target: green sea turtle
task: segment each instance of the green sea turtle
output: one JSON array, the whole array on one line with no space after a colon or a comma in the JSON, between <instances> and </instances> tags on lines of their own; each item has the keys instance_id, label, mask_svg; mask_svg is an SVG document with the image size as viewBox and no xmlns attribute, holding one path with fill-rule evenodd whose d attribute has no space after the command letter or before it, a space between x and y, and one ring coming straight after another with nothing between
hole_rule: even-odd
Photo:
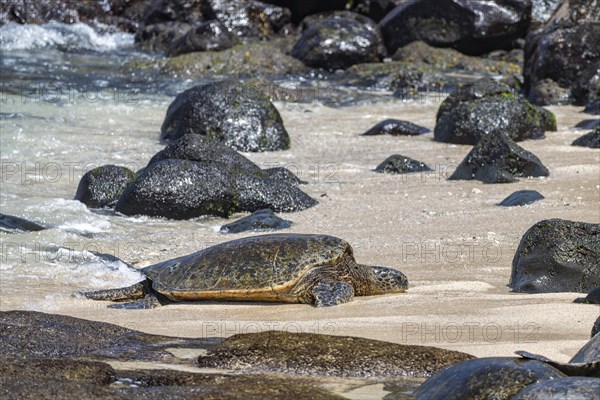
<instances>
[{"instance_id":1,"label":"green sea turtle","mask_svg":"<svg viewBox=\"0 0 600 400\"><path fill-rule=\"evenodd\" d=\"M137 300L126 304L111 306L117 308L152 308L160 304L172 301L202 300L257 301L307 303L320 307L332 306L350 301L354 295L361 296L403 292L407 289L408 281L404 274L396 270L384 267L363 265L355 262L351 246L344 240L327 235L271 234L238 239L213 246L189 255L165 261L142 269L147 279L128 287L83 293L89 299L118 301Z\"/></svg>"}]
</instances>

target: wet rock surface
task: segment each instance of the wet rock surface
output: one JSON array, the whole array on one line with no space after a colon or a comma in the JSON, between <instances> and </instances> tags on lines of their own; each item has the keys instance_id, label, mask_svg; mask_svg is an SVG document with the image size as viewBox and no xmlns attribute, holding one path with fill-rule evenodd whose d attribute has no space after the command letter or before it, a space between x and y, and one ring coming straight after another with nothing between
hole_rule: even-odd
<instances>
[{"instance_id":1,"label":"wet rock surface","mask_svg":"<svg viewBox=\"0 0 600 400\"><path fill-rule=\"evenodd\" d=\"M539 221L529 229L522 238L513 260L512 271L509 285L515 292L538 293L563 292L577 292L586 293L600 285L600 224L595 224L557 219Z\"/></svg>"},{"instance_id":2,"label":"wet rock surface","mask_svg":"<svg viewBox=\"0 0 600 400\"><path fill-rule=\"evenodd\" d=\"M513 193L506 198L501 202L497 205L508 207L519 206L531 204L540 200L546 198L538 192L534 190L521 190Z\"/></svg>"},{"instance_id":3,"label":"wet rock surface","mask_svg":"<svg viewBox=\"0 0 600 400\"><path fill-rule=\"evenodd\" d=\"M161 129L161 139L172 140L188 134L202 134L221 141L225 144L237 150L246 151L270 151L287 149L290 145L290 140L279 113L267 97L254 86L229 80L195 87L178 95L169 107Z\"/></svg>"},{"instance_id":4,"label":"wet rock surface","mask_svg":"<svg viewBox=\"0 0 600 400\"><path fill-rule=\"evenodd\" d=\"M576 377L570 377L566 378L560 378L552 380L548 380L532 384L526 387L510 399L515 400L535 400L558 399L568 399L591 400L597 399L598 393L600 393L600 379L596 378Z\"/></svg>"},{"instance_id":5,"label":"wet rock surface","mask_svg":"<svg viewBox=\"0 0 600 400\"><path fill-rule=\"evenodd\" d=\"M404 121L395 119L387 119L377 124L364 133L365 136L388 134L394 136L412 136L424 134L430 132L428 128L417 125L408 121Z\"/></svg>"},{"instance_id":6,"label":"wet rock surface","mask_svg":"<svg viewBox=\"0 0 600 400\"><path fill-rule=\"evenodd\" d=\"M29 232L34 231L38 231L46 229L45 227L31 221L18 217L10 215L0 213L0 232L11 233Z\"/></svg>"},{"instance_id":7,"label":"wet rock surface","mask_svg":"<svg viewBox=\"0 0 600 400\"><path fill-rule=\"evenodd\" d=\"M135 180L136 174L127 168L113 165L106 165L94 169L86 173L81 179L74 199L80 201L90 208L110 207L115 205L119 197L128 185Z\"/></svg>"},{"instance_id":8,"label":"wet rock surface","mask_svg":"<svg viewBox=\"0 0 600 400\"><path fill-rule=\"evenodd\" d=\"M524 36L527 31L530 21L531 3L527 1L516 1L508 2L504 1L474 2L466 0L422 0L403 2L383 18L380 23L384 36L386 45L390 53L411 42L421 40L438 47L453 47L467 54L482 54L496 49L511 48L515 40Z\"/></svg>"},{"instance_id":9,"label":"wet rock surface","mask_svg":"<svg viewBox=\"0 0 600 400\"><path fill-rule=\"evenodd\" d=\"M168 55L172 57L179 55L193 52L206 51L210 50L215 51L221 51L232 47L238 43L237 37L228 31L226 27L218 21L211 20L191 29L183 36L171 42L168 49Z\"/></svg>"},{"instance_id":10,"label":"wet rock surface","mask_svg":"<svg viewBox=\"0 0 600 400\"><path fill-rule=\"evenodd\" d=\"M9 311L0 313L0 358L48 358L81 357L97 359L146 360L163 360L174 359L174 356L164 349L174 347L184 347L205 349L215 343L215 339L187 339L150 335L116 325L66 316L29 311Z\"/></svg>"},{"instance_id":11,"label":"wet rock surface","mask_svg":"<svg viewBox=\"0 0 600 400\"><path fill-rule=\"evenodd\" d=\"M271 209L262 209L256 211L250 215L228 224L221 226L220 231L224 233L238 233L248 231L268 231L285 229L291 226L293 222L278 217Z\"/></svg>"},{"instance_id":12,"label":"wet rock surface","mask_svg":"<svg viewBox=\"0 0 600 400\"><path fill-rule=\"evenodd\" d=\"M306 28L292 50L291 55L304 62L307 66L331 70L344 69L354 64L380 61L385 54L381 33L376 23L364 16L349 12L338 12L319 20L315 20L305 24Z\"/></svg>"},{"instance_id":13,"label":"wet rock surface","mask_svg":"<svg viewBox=\"0 0 600 400\"><path fill-rule=\"evenodd\" d=\"M416 397L421 400L432 399L461 400L466 399L509 399L525 387L540 381L563 378L564 374L546 363L535 360L527 360L505 357L483 358L462 362L445 369L423 383L416 392Z\"/></svg>"},{"instance_id":14,"label":"wet rock surface","mask_svg":"<svg viewBox=\"0 0 600 400\"><path fill-rule=\"evenodd\" d=\"M509 183L517 181L517 177L537 177L550 175L548 170L535 155L523 149L506 135L498 133L485 135L473 148L448 179L453 180L479 180L485 183Z\"/></svg>"},{"instance_id":15,"label":"wet rock surface","mask_svg":"<svg viewBox=\"0 0 600 400\"><path fill-rule=\"evenodd\" d=\"M512 139L517 141L544 137L544 131L551 131L556 130L556 121L554 115L546 110L532 105L526 100L517 95L513 89L506 85L486 78L461 88L446 98L438 110L434 132L434 137L436 141L460 144L475 144L483 136L494 133L506 133Z\"/></svg>"},{"instance_id":16,"label":"wet rock surface","mask_svg":"<svg viewBox=\"0 0 600 400\"><path fill-rule=\"evenodd\" d=\"M392 155L385 160L375 168L375 172L394 174L401 174L425 171L432 171L432 169L422 162L418 161L402 155Z\"/></svg>"},{"instance_id":17,"label":"wet rock surface","mask_svg":"<svg viewBox=\"0 0 600 400\"><path fill-rule=\"evenodd\" d=\"M463 353L423 346L402 345L360 338L274 331L253 334L240 334L227 338L222 344L210 351L207 356L201 356L198 361L200 367L222 368L256 372L275 372L336 376L348 376L381 378L387 376L399 376L426 377L445 367L473 357Z\"/></svg>"},{"instance_id":18,"label":"wet rock surface","mask_svg":"<svg viewBox=\"0 0 600 400\"><path fill-rule=\"evenodd\" d=\"M588 341L570 361L570 363L596 363L600 362L600 335L596 334ZM596 375L596 377L600 377L600 375Z\"/></svg>"},{"instance_id":19,"label":"wet rock surface","mask_svg":"<svg viewBox=\"0 0 600 400\"><path fill-rule=\"evenodd\" d=\"M596 128L587 134L584 135L573 141L572 145L593 148L600 148L600 126L597 126Z\"/></svg>"},{"instance_id":20,"label":"wet rock surface","mask_svg":"<svg viewBox=\"0 0 600 400\"><path fill-rule=\"evenodd\" d=\"M589 101L597 99L598 87L600 79L600 20L599 9L595 0L573 0L564 3L557 15L539 31L534 31L527 36L525 48L525 63L524 67L525 87L529 91L531 100L539 104L557 104L556 98L552 96L543 97L536 96L540 85L548 85L548 79L561 88L565 89L569 96L567 100L572 103L582 105Z\"/></svg>"},{"instance_id":21,"label":"wet rock surface","mask_svg":"<svg viewBox=\"0 0 600 400\"><path fill-rule=\"evenodd\" d=\"M143 50L167 53L172 44L176 42L188 33L192 29L192 25L184 22L170 21L143 26L136 32L135 39L136 44Z\"/></svg>"}]
</instances>

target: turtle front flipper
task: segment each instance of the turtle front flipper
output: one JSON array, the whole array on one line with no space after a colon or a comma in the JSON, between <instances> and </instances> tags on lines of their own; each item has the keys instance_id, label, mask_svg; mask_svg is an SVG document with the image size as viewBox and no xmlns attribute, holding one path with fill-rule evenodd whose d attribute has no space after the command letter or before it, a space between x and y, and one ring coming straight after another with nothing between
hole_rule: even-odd
<instances>
[{"instance_id":1,"label":"turtle front flipper","mask_svg":"<svg viewBox=\"0 0 600 400\"><path fill-rule=\"evenodd\" d=\"M316 284L312 289L312 294L314 298L314 307L329 307L348 302L354 297L354 288L349 284L342 281L323 281Z\"/></svg>"},{"instance_id":2,"label":"turtle front flipper","mask_svg":"<svg viewBox=\"0 0 600 400\"><path fill-rule=\"evenodd\" d=\"M81 293L89 299L95 300L114 301L123 301L140 299L151 293L150 283L146 280L127 287L114 289L85 292Z\"/></svg>"},{"instance_id":3,"label":"turtle front flipper","mask_svg":"<svg viewBox=\"0 0 600 400\"><path fill-rule=\"evenodd\" d=\"M109 308L120 309L151 309L159 307L163 304L156 295L151 293L140 299L125 303L115 304L108 306Z\"/></svg>"}]
</instances>

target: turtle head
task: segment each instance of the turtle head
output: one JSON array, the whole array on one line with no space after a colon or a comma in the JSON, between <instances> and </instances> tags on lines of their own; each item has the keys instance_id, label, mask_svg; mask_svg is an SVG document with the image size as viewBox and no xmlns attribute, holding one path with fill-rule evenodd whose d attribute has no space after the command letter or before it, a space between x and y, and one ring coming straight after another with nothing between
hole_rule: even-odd
<instances>
[{"instance_id":1,"label":"turtle head","mask_svg":"<svg viewBox=\"0 0 600 400\"><path fill-rule=\"evenodd\" d=\"M384 293L405 292L408 286L408 280L406 276L401 272L397 270L385 267L373 266L372 268L374 275L375 282L378 288Z\"/></svg>"}]
</instances>

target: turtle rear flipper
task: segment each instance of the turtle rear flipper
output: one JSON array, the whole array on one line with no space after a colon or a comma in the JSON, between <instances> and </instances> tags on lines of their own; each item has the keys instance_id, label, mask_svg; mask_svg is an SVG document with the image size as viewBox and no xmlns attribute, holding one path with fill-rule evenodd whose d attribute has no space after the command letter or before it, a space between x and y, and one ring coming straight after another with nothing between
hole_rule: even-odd
<instances>
[{"instance_id":1,"label":"turtle rear flipper","mask_svg":"<svg viewBox=\"0 0 600 400\"><path fill-rule=\"evenodd\" d=\"M342 281L324 281L318 283L313 287L312 292L314 299L314 306L319 307L329 307L348 302L351 300L354 295L354 288L349 284Z\"/></svg>"},{"instance_id":2,"label":"turtle rear flipper","mask_svg":"<svg viewBox=\"0 0 600 400\"><path fill-rule=\"evenodd\" d=\"M151 293L140 299L129 302L110 305L109 308L120 309L151 309L159 307L163 304L156 295Z\"/></svg>"},{"instance_id":3,"label":"turtle rear flipper","mask_svg":"<svg viewBox=\"0 0 600 400\"><path fill-rule=\"evenodd\" d=\"M116 301L123 301L140 299L150 293L151 293L151 286L147 279L127 287L113 289L84 292L82 294L89 299L95 300Z\"/></svg>"}]
</instances>

